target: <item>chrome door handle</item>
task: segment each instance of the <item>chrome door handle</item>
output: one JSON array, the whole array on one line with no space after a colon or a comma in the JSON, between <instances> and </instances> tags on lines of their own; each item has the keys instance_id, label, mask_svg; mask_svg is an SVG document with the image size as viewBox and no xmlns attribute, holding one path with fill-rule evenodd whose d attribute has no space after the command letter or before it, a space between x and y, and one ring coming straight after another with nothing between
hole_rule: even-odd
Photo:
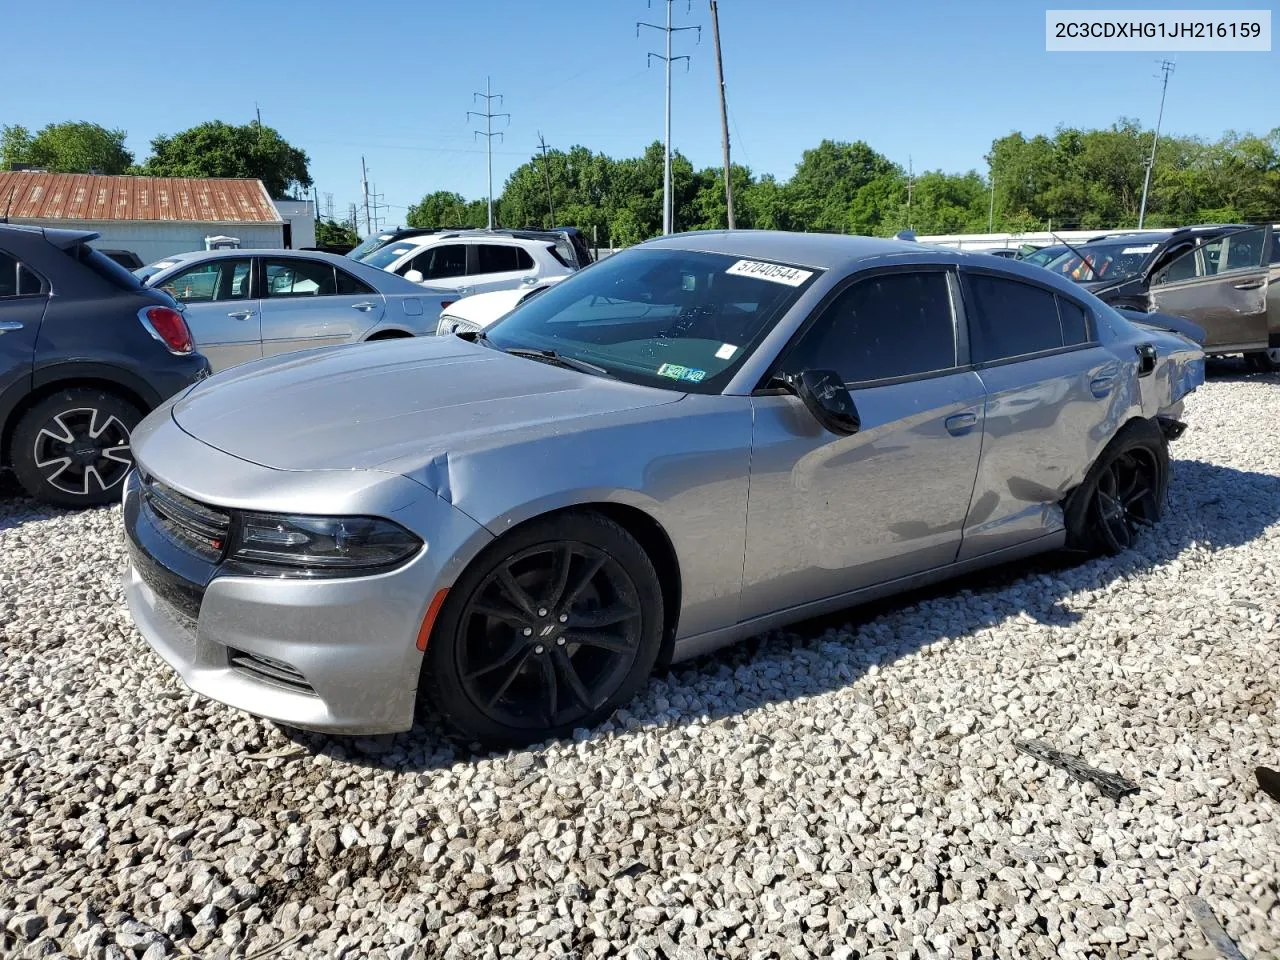
<instances>
[{"instance_id":1,"label":"chrome door handle","mask_svg":"<svg viewBox=\"0 0 1280 960\"><path fill-rule=\"evenodd\" d=\"M473 289L465 286L456 288L456 291L460 297L470 295Z\"/></svg>"},{"instance_id":2,"label":"chrome door handle","mask_svg":"<svg viewBox=\"0 0 1280 960\"><path fill-rule=\"evenodd\" d=\"M527 285L533 285L538 282L538 278L534 276L527 276L521 279L522 284Z\"/></svg>"},{"instance_id":3,"label":"chrome door handle","mask_svg":"<svg viewBox=\"0 0 1280 960\"><path fill-rule=\"evenodd\" d=\"M1247 281L1239 283L1233 285L1236 290L1250 290L1257 289L1263 286L1264 281L1260 280L1255 280L1253 281Z\"/></svg>"},{"instance_id":4,"label":"chrome door handle","mask_svg":"<svg viewBox=\"0 0 1280 960\"><path fill-rule=\"evenodd\" d=\"M363 312L367 312L375 308L375 304L367 301L354 304L351 305L353 309L359 310Z\"/></svg>"},{"instance_id":5,"label":"chrome door handle","mask_svg":"<svg viewBox=\"0 0 1280 960\"><path fill-rule=\"evenodd\" d=\"M228 317L240 320L244 320L248 319L254 315L254 311L235 311L227 314Z\"/></svg>"},{"instance_id":6,"label":"chrome door handle","mask_svg":"<svg viewBox=\"0 0 1280 960\"><path fill-rule=\"evenodd\" d=\"M1092 379L1090 383L1090 390L1094 397L1098 398L1102 398L1108 395L1111 391L1114 379L1112 376L1103 376Z\"/></svg>"},{"instance_id":7,"label":"chrome door handle","mask_svg":"<svg viewBox=\"0 0 1280 960\"><path fill-rule=\"evenodd\" d=\"M16 321L4 321L0 323L0 334L22 330L25 327L23 323Z\"/></svg>"},{"instance_id":8,"label":"chrome door handle","mask_svg":"<svg viewBox=\"0 0 1280 960\"><path fill-rule=\"evenodd\" d=\"M945 421L945 426L949 433L956 436L960 436L968 433L977 422L977 415L972 412L965 412L948 417Z\"/></svg>"}]
</instances>

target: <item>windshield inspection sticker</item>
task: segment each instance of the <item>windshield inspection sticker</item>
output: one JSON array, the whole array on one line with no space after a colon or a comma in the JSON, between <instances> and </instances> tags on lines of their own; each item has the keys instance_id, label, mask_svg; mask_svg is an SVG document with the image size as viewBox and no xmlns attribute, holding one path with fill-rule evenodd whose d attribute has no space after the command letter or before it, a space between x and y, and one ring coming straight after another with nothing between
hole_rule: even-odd
<instances>
[{"instance_id":1,"label":"windshield inspection sticker","mask_svg":"<svg viewBox=\"0 0 1280 960\"><path fill-rule=\"evenodd\" d=\"M664 363L657 371L657 375L673 379L694 382L700 382L705 378L706 370L691 368L676 364Z\"/></svg>"},{"instance_id":2,"label":"windshield inspection sticker","mask_svg":"<svg viewBox=\"0 0 1280 960\"><path fill-rule=\"evenodd\" d=\"M715 355L716 359L728 360L732 358L738 349L736 345L725 343L720 346Z\"/></svg>"},{"instance_id":3,"label":"windshield inspection sticker","mask_svg":"<svg viewBox=\"0 0 1280 960\"><path fill-rule=\"evenodd\" d=\"M814 274L810 271L771 263L748 260L740 260L725 270L726 274L757 278L794 287L801 285Z\"/></svg>"},{"instance_id":4,"label":"windshield inspection sticker","mask_svg":"<svg viewBox=\"0 0 1280 960\"><path fill-rule=\"evenodd\" d=\"M1153 244L1131 247L1126 247L1121 250L1122 255L1133 254L1143 254L1148 253L1156 249L1157 244Z\"/></svg>"}]
</instances>

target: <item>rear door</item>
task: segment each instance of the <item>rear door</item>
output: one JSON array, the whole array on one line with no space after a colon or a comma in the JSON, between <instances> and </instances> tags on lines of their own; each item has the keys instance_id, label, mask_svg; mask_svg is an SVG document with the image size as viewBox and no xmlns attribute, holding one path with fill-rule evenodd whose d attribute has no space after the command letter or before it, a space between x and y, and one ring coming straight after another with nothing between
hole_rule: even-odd
<instances>
[{"instance_id":1,"label":"rear door","mask_svg":"<svg viewBox=\"0 0 1280 960\"><path fill-rule=\"evenodd\" d=\"M536 282L537 273L536 264L529 252L518 244L486 241L469 244L468 275L468 284L475 293L516 288L523 284Z\"/></svg>"},{"instance_id":2,"label":"rear door","mask_svg":"<svg viewBox=\"0 0 1280 960\"><path fill-rule=\"evenodd\" d=\"M5 400L15 400L18 393L25 394L29 388L36 341L49 297L49 285L12 255L0 250L0 413L10 405Z\"/></svg>"},{"instance_id":3,"label":"rear door","mask_svg":"<svg viewBox=\"0 0 1280 960\"><path fill-rule=\"evenodd\" d=\"M1075 485L1120 424L1121 414L1132 400L1124 365L1096 341L1096 320L1082 303L1021 278L989 271L965 269L962 273L971 359L987 393L982 455L958 559L963 560L1015 546L1063 530L1060 502Z\"/></svg>"},{"instance_id":4,"label":"rear door","mask_svg":"<svg viewBox=\"0 0 1280 960\"><path fill-rule=\"evenodd\" d=\"M180 271L156 285L170 294L184 306L184 313L198 349L207 357L215 371L261 357L261 309L252 284L252 257L209 258Z\"/></svg>"},{"instance_id":5,"label":"rear door","mask_svg":"<svg viewBox=\"0 0 1280 960\"><path fill-rule=\"evenodd\" d=\"M1229 352L1266 349L1268 345L1266 254L1272 228L1265 226L1231 232L1195 247L1156 272L1152 277L1149 297L1154 310L1189 319L1206 330L1205 347L1206 352Z\"/></svg>"},{"instance_id":6,"label":"rear door","mask_svg":"<svg viewBox=\"0 0 1280 960\"><path fill-rule=\"evenodd\" d=\"M984 392L979 376L963 368L964 342L958 342L954 308L959 296L949 270L912 268L859 277L831 300L778 364L780 373L797 373L805 369L835 369L849 385L861 418L861 430L847 437L824 431L793 395L754 396L754 419L742 616L748 618L845 593L951 563L957 555L982 447Z\"/></svg>"},{"instance_id":7,"label":"rear door","mask_svg":"<svg viewBox=\"0 0 1280 960\"><path fill-rule=\"evenodd\" d=\"M382 318L384 301L371 287L325 260L282 256L263 256L260 261L263 281L262 315L263 355L267 356L353 341Z\"/></svg>"}]
</instances>

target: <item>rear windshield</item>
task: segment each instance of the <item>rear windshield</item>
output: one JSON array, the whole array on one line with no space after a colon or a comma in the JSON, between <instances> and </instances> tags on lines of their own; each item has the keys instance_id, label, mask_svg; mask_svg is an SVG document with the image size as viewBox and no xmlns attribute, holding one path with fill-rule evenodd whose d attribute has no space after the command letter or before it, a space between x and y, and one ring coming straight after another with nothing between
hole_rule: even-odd
<instances>
[{"instance_id":1,"label":"rear windshield","mask_svg":"<svg viewBox=\"0 0 1280 960\"><path fill-rule=\"evenodd\" d=\"M142 282L132 273L113 260L87 244L78 244L64 252L91 270L114 287L126 290L136 290L142 286Z\"/></svg>"},{"instance_id":2,"label":"rear windshield","mask_svg":"<svg viewBox=\"0 0 1280 960\"><path fill-rule=\"evenodd\" d=\"M178 264L180 261L169 259L165 259L136 269L132 271L134 276L138 278L144 284L154 276Z\"/></svg>"},{"instance_id":3,"label":"rear windshield","mask_svg":"<svg viewBox=\"0 0 1280 960\"><path fill-rule=\"evenodd\" d=\"M392 238L389 234L381 236L376 235L367 239L346 254L350 258L357 260L362 260L369 254L390 242Z\"/></svg>"},{"instance_id":4,"label":"rear windshield","mask_svg":"<svg viewBox=\"0 0 1280 960\"><path fill-rule=\"evenodd\" d=\"M384 269L403 256L416 250L421 244L409 242L390 243L360 259L369 265L380 269Z\"/></svg>"}]
</instances>

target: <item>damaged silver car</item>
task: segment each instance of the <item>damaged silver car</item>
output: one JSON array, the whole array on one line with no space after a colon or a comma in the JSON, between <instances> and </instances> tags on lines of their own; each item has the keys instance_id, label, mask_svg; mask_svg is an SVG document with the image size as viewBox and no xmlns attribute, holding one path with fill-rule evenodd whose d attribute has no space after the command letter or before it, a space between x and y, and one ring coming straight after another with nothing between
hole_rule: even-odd
<instances>
[{"instance_id":1,"label":"damaged silver car","mask_svg":"<svg viewBox=\"0 0 1280 960\"><path fill-rule=\"evenodd\" d=\"M206 380L149 416L132 435L137 466L124 497L127 602L144 637L196 692L297 727L352 733L404 731L428 700L459 733L494 745L536 741L596 724L638 690L656 664L692 657L769 628L1045 550L1123 551L1161 514L1169 478L1167 442L1180 434L1183 399L1204 380L1203 353L1192 338L1125 318L1077 285L1030 265L888 239L743 231L672 235L614 255L522 304L484 332L327 349L249 363Z\"/></svg>"}]
</instances>

